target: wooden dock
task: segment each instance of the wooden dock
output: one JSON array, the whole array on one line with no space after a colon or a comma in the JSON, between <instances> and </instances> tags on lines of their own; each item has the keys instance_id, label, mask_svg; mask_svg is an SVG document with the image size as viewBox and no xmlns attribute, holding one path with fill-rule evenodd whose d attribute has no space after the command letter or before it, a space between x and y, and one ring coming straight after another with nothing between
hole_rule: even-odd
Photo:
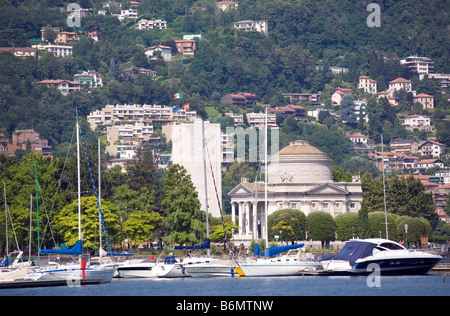
<instances>
[{"instance_id":1,"label":"wooden dock","mask_svg":"<svg viewBox=\"0 0 450 316\"><path fill-rule=\"evenodd\" d=\"M41 287L67 286L69 286L67 280L56 280L40 281L36 281L30 280L28 281L18 281L4 282L0 282L0 289L22 288ZM77 285L89 285L102 283L101 279L81 279L77 281Z\"/></svg>"}]
</instances>

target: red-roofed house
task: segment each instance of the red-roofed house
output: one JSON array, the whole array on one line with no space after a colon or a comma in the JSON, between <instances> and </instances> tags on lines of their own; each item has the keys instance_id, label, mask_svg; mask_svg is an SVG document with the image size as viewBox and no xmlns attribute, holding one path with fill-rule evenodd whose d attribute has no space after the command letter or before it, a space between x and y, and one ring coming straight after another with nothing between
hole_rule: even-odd
<instances>
[{"instance_id":1,"label":"red-roofed house","mask_svg":"<svg viewBox=\"0 0 450 316\"><path fill-rule=\"evenodd\" d=\"M432 127L430 121L430 117L429 117L425 115L411 115L404 118L404 121L402 125L404 125L406 129L411 131L415 129L427 131L431 131Z\"/></svg>"},{"instance_id":2,"label":"red-roofed house","mask_svg":"<svg viewBox=\"0 0 450 316\"><path fill-rule=\"evenodd\" d=\"M374 80L367 76L360 76L359 78L358 89L364 89L362 90L366 93L376 94L377 92L377 81Z\"/></svg>"},{"instance_id":3,"label":"red-roofed house","mask_svg":"<svg viewBox=\"0 0 450 316\"><path fill-rule=\"evenodd\" d=\"M412 92L412 84L410 80L407 80L403 78L398 78L394 80L389 82L389 88L388 90L394 91L402 89L406 90L408 92Z\"/></svg>"},{"instance_id":4,"label":"red-roofed house","mask_svg":"<svg viewBox=\"0 0 450 316\"><path fill-rule=\"evenodd\" d=\"M358 132L357 132L355 133L354 133L349 136L351 141L353 145L354 146L358 147L365 146L367 145L368 137Z\"/></svg>"},{"instance_id":5,"label":"red-roofed house","mask_svg":"<svg viewBox=\"0 0 450 316\"><path fill-rule=\"evenodd\" d=\"M49 80L44 80L37 82L37 83L41 85L45 85L48 87L54 87L58 89L63 95L67 95L69 92L76 91L80 91L82 87L83 83L67 80L59 80L47 79Z\"/></svg>"},{"instance_id":6,"label":"red-roofed house","mask_svg":"<svg viewBox=\"0 0 450 316\"><path fill-rule=\"evenodd\" d=\"M350 95L352 94L352 90L351 89L343 88L339 88L335 90L331 98L332 104L336 104L340 105L342 98L346 95Z\"/></svg>"},{"instance_id":7,"label":"red-roofed house","mask_svg":"<svg viewBox=\"0 0 450 316\"><path fill-rule=\"evenodd\" d=\"M433 141L427 141L418 147L422 155L426 155L434 157L438 157L445 154L445 144L440 143Z\"/></svg>"},{"instance_id":8,"label":"red-roofed house","mask_svg":"<svg viewBox=\"0 0 450 316\"><path fill-rule=\"evenodd\" d=\"M438 159L423 159L416 163L416 169L420 171L421 172L423 172L428 169L437 166L443 168L444 166L443 162Z\"/></svg>"},{"instance_id":9,"label":"red-roofed house","mask_svg":"<svg viewBox=\"0 0 450 316\"><path fill-rule=\"evenodd\" d=\"M417 95L414 98L414 102L418 102L422 104L424 110L425 109L433 109L434 107L434 97L430 95L422 93Z\"/></svg>"}]
</instances>

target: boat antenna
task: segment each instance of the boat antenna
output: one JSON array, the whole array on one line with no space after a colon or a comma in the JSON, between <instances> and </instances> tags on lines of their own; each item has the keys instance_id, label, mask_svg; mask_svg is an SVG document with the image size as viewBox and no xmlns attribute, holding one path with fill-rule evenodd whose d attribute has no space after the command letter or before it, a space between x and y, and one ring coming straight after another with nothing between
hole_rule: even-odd
<instances>
[{"instance_id":1,"label":"boat antenna","mask_svg":"<svg viewBox=\"0 0 450 316\"><path fill-rule=\"evenodd\" d=\"M384 204L385 220L386 238L386 239L390 239L388 237L388 228L387 215L386 198L385 179L384 157L384 149L383 136L381 133L381 137L382 155L382 166L383 184L383 190Z\"/></svg>"}]
</instances>

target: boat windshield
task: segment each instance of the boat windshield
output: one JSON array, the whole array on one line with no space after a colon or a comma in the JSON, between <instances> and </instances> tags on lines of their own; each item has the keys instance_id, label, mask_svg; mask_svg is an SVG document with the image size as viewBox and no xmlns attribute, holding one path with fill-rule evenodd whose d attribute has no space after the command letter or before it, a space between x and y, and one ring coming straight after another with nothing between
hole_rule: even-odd
<instances>
[{"instance_id":1,"label":"boat windshield","mask_svg":"<svg viewBox=\"0 0 450 316\"><path fill-rule=\"evenodd\" d=\"M403 250L405 249L401 246L397 244L393 243L381 243L377 248L377 249L382 250ZM383 247L385 249L380 249L379 247Z\"/></svg>"}]
</instances>

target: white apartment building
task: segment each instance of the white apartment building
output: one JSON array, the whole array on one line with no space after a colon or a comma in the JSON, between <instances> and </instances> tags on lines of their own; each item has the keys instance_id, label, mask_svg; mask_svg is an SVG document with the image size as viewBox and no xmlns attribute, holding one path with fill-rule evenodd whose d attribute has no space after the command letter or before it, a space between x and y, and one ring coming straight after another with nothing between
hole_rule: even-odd
<instances>
[{"instance_id":1,"label":"white apartment building","mask_svg":"<svg viewBox=\"0 0 450 316\"><path fill-rule=\"evenodd\" d=\"M247 113L246 116L247 121L249 126L251 127L260 128L265 128L265 123L266 115L263 113ZM271 128L276 128L278 127L276 123L276 115L274 114L268 114L267 117L268 127Z\"/></svg>"},{"instance_id":2,"label":"white apartment building","mask_svg":"<svg viewBox=\"0 0 450 316\"><path fill-rule=\"evenodd\" d=\"M138 17L138 13L136 9L130 9L126 10L121 10L121 14L118 17L118 18L120 21L124 21L126 19L124 18L133 19L137 19Z\"/></svg>"},{"instance_id":3,"label":"white apartment building","mask_svg":"<svg viewBox=\"0 0 450 316\"><path fill-rule=\"evenodd\" d=\"M138 24L138 29L142 30L155 29L167 29L167 23L166 21L158 20L151 20L141 19Z\"/></svg>"},{"instance_id":4,"label":"white apartment building","mask_svg":"<svg viewBox=\"0 0 450 316\"><path fill-rule=\"evenodd\" d=\"M99 125L109 126L123 122L131 122L133 121L146 122L168 123L176 121L192 121L196 116L196 111L188 111L180 109L174 113L174 107L158 105L136 105L138 104L130 105L124 104L122 105L118 104L116 105L107 105L102 109L90 113L87 118L88 121L92 130L95 130Z\"/></svg>"},{"instance_id":5,"label":"white apartment building","mask_svg":"<svg viewBox=\"0 0 450 316\"><path fill-rule=\"evenodd\" d=\"M425 74L434 73L434 67L432 64L434 63L431 59L427 57L409 56L404 59L400 60L401 64L416 72L420 75L421 74Z\"/></svg>"},{"instance_id":6,"label":"white apartment building","mask_svg":"<svg viewBox=\"0 0 450 316\"><path fill-rule=\"evenodd\" d=\"M407 130L411 130L417 129L422 130L429 131L433 130L430 121L430 117L423 115L411 115L404 118L404 123L401 125L404 125Z\"/></svg>"},{"instance_id":7,"label":"white apartment building","mask_svg":"<svg viewBox=\"0 0 450 316\"><path fill-rule=\"evenodd\" d=\"M51 53L56 57L60 57L71 56L73 51L73 47L69 45L64 45L48 44L46 45L41 44L37 45L33 45L31 46L37 49L47 51Z\"/></svg>"},{"instance_id":8,"label":"white apartment building","mask_svg":"<svg viewBox=\"0 0 450 316\"><path fill-rule=\"evenodd\" d=\"M243 21L235 22L234 25L235 28L245 31L254 31L262 33L266 35L268 34L268 21L259 21L245 20Z\"/></svg>"}]
</instances>

